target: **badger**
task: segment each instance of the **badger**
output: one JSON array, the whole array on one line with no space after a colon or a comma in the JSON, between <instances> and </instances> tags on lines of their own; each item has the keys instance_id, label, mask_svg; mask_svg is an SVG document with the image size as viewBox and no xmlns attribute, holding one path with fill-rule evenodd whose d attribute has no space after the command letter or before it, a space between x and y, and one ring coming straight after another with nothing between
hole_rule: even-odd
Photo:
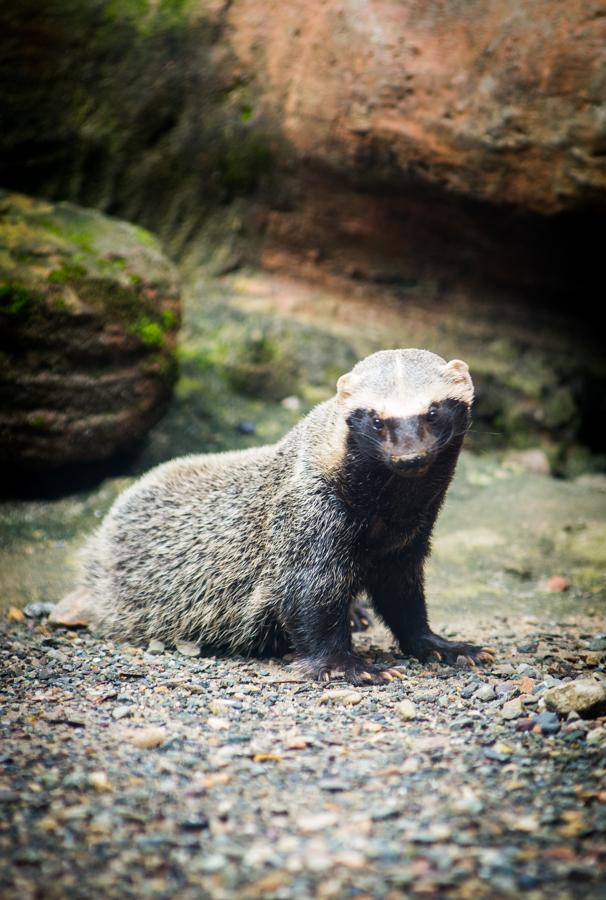
<instances>
[{"instance_id":1,"label":"badger","mask_svg":"<svg viewBox=\"0 0 606 900\"><path fill-rule=\"evenodd\" d=\"M266 656L291 652L306 678L329 681L338 678L354 683L390 680L399 670L382 670L354 652L349 609L363 594L394 635L400 651L423 660L433 656L446 663L488 661L492 652L471 644L446 640L429 628L424 591L424 564L430 549L430 537L470 424L473 387L467 364L418 349L376 351L338 379L336 395L317 406L276 444L238 451L186 456L157 466L120 495L84 550L80 591L86 595L98 634L134 643L191 641L214 653Z\"/></svg>"}]
</instances>

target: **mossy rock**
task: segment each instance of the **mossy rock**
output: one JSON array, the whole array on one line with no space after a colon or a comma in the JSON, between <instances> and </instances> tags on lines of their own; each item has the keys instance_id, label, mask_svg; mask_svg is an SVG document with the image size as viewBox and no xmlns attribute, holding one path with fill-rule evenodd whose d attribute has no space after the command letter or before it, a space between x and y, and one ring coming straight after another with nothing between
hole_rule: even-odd
<instances>
[{"instance_id":1,"label":"mossy rock","mask_svg":"<svg viewBox=\"0 0 606 900\"><path fill-rule=\"evenodd\" d=\"M180 296L176 272L151 234L134 225L67 203L53 204L21 195L0 192L0 459L4 464L43 469L72 462L104 459L137 443L164 412L176 377L175 344L180 318Z\"/></svg>"}]
</instances>

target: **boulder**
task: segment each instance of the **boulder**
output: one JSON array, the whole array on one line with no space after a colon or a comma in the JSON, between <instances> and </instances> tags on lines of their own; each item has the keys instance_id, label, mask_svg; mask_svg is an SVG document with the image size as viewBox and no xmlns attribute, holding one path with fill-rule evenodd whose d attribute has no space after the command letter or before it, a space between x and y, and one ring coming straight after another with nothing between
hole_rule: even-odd
<instances>
[{"instance_id":1,"label":"boulder","mask_svg":"<svg viewBox=\"0 0 606 900\"><path fill-rule=\"evenodd\" d=\"M557 0L465 4L430 0L372 0L363 4L346 4L338 0L313 0L305 5L239 0L229 5L230 42L244 67L258 76L264 91L264 106L278 116L283 132L300 156L360 175L366 182L408 185L412 181L430 183L477 200L551 214L606 201L606 110L604 106L606 25L602 4L594 0L570 0L564 11Z\"/></svg>"},{"instance_id":2,"label":"boulder","mask_svg":"<svg viewBox=\"0 0 606 900\"><path fill-rule=\"evenodd\" d=\"M176 376L175 344L180 315L178 280L174 269L151 234L141 228L68 203L55 204L3 191L0 195L0 461L5 466L41 470L52 469L67 463L102 460L134 446L164 413Z\"/></svg>"}]
</instances>

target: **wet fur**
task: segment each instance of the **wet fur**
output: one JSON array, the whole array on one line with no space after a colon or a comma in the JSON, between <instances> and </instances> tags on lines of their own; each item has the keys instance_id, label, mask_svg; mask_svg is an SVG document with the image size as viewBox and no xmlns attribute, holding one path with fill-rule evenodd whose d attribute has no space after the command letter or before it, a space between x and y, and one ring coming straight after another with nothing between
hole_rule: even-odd
<instances>
[{"instance_id":1,"label":"wet fur","mask_svg":"<svg viewBox=\"0 0 606 900\"><path fill-rule=\"evenodd\" d=\"M354 681L362 667L352 650L349 612L352 602L365 591L403 649L422 657L435 648L428 628L423 589L423 563L428 553L431 531L455 467L468 420L473 389L466 371L424 351L401 350L380 352L362 361L340 384L338 395L315 408L276 445L236 452L184 457L155 468L121 495L84 551L83 586L92 599L98 631L110 637L141 643L157 638L171 644L184 638L218 651L256 655L279 653L293 647L304 670L314 678L340 668ZM423 394L425 407L435 397L453 408L436 443L436 457L426 474L413 478L401 477L383 464L380 456L381 442L361 420L368 417L371 396L373 411L382 406L397 414L399 396L409 409L413 393ZM469 645L453 645L452 655Z\"/></svg>"}]
</instances>

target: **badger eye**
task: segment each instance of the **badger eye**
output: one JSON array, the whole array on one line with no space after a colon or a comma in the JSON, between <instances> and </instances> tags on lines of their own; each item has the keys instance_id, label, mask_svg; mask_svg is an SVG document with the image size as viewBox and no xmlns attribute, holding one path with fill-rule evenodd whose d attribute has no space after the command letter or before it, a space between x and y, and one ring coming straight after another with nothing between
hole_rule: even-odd
<instances>
[{"instance_id":1,"label":"badger eye","mask_svg":"<svg viewBox=\"0 0 606 900\"><path fill-rule=\"evenodd\" d=\"M438 415L438 408L435 406L431 406L428 411L426 417L429 422L435 421Z\"/></svg>"},{"instance_id":2,"label":"badger eye","mask_svg":"<svg viewBox=\"0 0 606 900\"><path fill-rule=\"evenodd\" d=\"M374 429L378 431L382 430L384 423L382 419L375 416L372 420L372 424Z\"/></svg>"}]
</instances>

